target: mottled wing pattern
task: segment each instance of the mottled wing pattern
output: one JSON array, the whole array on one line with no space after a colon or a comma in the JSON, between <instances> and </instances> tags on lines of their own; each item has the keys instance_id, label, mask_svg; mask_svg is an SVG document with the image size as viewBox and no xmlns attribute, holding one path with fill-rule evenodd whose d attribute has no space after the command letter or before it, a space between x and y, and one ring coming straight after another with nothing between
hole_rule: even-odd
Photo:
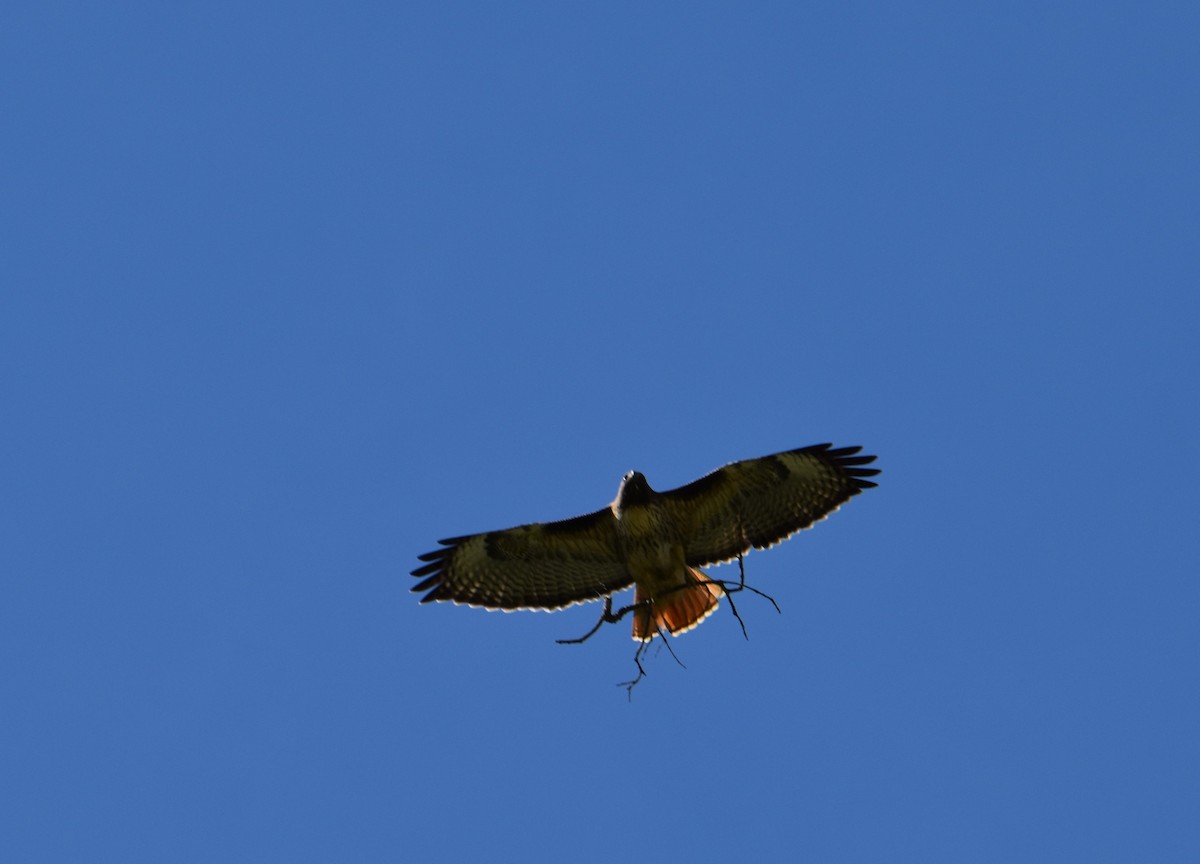
<instances>
[{"instance_id":1,"label":"mottled wing pattern","mask_svg":"<svg viewBox=\"0 0 1200 864\"><path fill-rule=\"evenodd\" d=\"M857 455L862 447L832 448L832 444L822 444L729 464L696 481L662 494L674 519L684 528L687 564L695 567L726 561L752 548L765 548L822 519L854 495L877 484L865 478L879 474L879 470L862 467L876 460L874 455Z\"/></svg>"},{"instance_id":2,"label":"mottled wing pattern","mask_svg":"<svg viewBox=\"0 0 1200 864\"><path fill-rule=\"evenodd\" d=\"M557 609L577 603L600 599L632 585L632 579L621 562L616 545L615 519L610 508L559 522L529 524L513 528L440 540L443 548L418 556L427 563L411 573L424 579L411 590L428 592L420 602L447 601L493 609Z\"/></svg>"}]
</instances>

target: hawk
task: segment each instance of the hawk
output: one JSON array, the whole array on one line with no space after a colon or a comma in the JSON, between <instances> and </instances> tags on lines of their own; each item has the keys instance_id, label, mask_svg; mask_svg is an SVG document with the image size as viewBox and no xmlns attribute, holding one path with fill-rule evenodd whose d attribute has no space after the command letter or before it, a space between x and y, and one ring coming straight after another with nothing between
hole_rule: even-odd
<instances>
[{"instance_id":1,"label":"hawk","mask_svg":"<svg viewBox=\"0 0 1200 864\"><path fill-rule=\"evenodd\" d=\"M634 585L633 638L644 643L663 631L676 636L695 627L716 610L724 585L711 579L698 568L733 560L751 549L765 549L824 518L862 490L878 485L867 478L881 473L867 466L877 457L860 454L861 446L836 448L826 443L731 463L679 488L662 492L653 491L643 474L632 470L623 477L615 500L606 508L574 518L443 539L439 549L418 556L424 564L411 572L421 580L411 590L426 593L420 602L445 601L497 610L555 610L590 601L606 600L606 613L613 594Z\"/></svg>"}]
</instances>

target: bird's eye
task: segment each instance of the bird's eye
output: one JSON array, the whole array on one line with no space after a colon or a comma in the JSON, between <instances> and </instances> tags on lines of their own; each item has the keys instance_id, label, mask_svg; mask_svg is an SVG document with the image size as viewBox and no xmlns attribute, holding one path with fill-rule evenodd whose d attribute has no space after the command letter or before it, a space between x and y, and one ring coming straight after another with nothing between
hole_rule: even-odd
<instances>
[{"instance_id":1,"label":"bird's eye","mask_svg":"<svg viewBox=\"0 0 1200 864\"><path fill-rule=\"evenodd\" d=\"M625 481L629 481L634 475L635 473L632 469L624 474L623 479Z\"/></svg>"}]
</instances>

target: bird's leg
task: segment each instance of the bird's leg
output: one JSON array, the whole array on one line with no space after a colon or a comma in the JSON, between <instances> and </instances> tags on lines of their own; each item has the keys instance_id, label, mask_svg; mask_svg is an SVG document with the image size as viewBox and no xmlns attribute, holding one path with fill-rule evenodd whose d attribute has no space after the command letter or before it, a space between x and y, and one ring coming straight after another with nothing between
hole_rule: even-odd
<instances>
[{"instance_id":1,"label":"bird's leg","mask_svg":"<svg viewBox=\"0 0 1200 864\"><path fill-rule=\"evenodd\" d=\"M748 642L748 633L743 619L737 609L733 599L731 590L722 583L721 587L726 599L729 604L731 612L740 625L744 637ZM740 588L732 590L734 591L743 590Z\"/></svg>"},{"instance_id":2,"label":"bird's leg","mask_svg":"<svg viewBox=\"0 0 1200 864\"><path fill-rule=\"evenodd\" d=\"M781 614L781 608L774 598L770 595L760 590L748 585L742 585L731 590L735 592L744 590L748 590L755 594L768 600L773 606L776 612Z\"/></svg>"},{"instance_id":3,"label":"bird's leg","mask_svg":"<svg viewBox=\"0 0 1200 864\"><path fill-rule=\"evenodd\" d=\"M744 590L748 590L755 594L764 598L771 602L776 611L781 614L781 609L778 604L772 596L760 590L746 584L745 580L744 565L743 560L744 554L739 552L738 557L740 578L736 587L730 588L728 582L724 580L716 580L726 592L726 594L739 592Z\"/></svg>"},{"instance_id":4,"label":"bird's leg","mask_svg":"<svg viewBox=\"0 0 1200 864\"><path fill-rule=\"evenodd\" d=\"M722 588L729 603L731 612L740 625L744 639L748 641L748 634L746 626L736 607L732 593L746 589L744 567L744 555L740 551L737 557L738 561L740 578L738 587L732 590L722 583Z\"/></svg>"},{"instance_id":5,"label":"bird's leg","mask_svg":"<svg viewBox=\"0 0 1200 864\"><path fill-rule=\"evenodd\" d=\"M763 597L772 603L777 613L781 613L781 609L773 597L753 587L746 584L744 568L744 553L739 553L737 557L739 568L739 582L735 584L728 580L708 578L709 583L719 586L727 599L732 613L742 629L744 638L748 639L748 633L744 621L737 609L732 596L735 593L746 590Z\"/></svg>"},{"instance_id":6,"label":"bird's leg","mask_svg":"<svg viewBox=\"0 0 1200 864\"><path fill-rule=\"evenodd\" d=\"M749 638L744 622L737 610L731 595L741 591L748 590L768 600L778 613L782 613L779 605L773 597L760 590L746 584L744 568L744 553L739 553L737 557L739 565L739 581L735 584L728 580L713 579L705 574L708 582L719 586L729 602L731 610L741 627L745 638ZM559 644L580 644L588 640L606 623L616 623L635 610L652 607L654 600L650 599L627 605L614 612L612 608L612 595L604 597L604 608L599 619L593 627L581 637L555 640ZM690 585L683 583L663 593L687 589Z\"/></svg>"},{"instance_id":7,"label":"bird's leg","mask_svg":"<svg viewBox=\"0 0 1200 864\"><path fill-rule=\"evenodd\" d=\"M581 637L568 639L559 639L555 641L559 644L579 644L587 640L598 631L604 623L617 623L630 613L638 609L647 608L652 605L653 600L645 600L625 606L614 613L612 609L612 599L611 595L604 599L604 609L599 620L588 632Z\"/></svg>"}]
</instances>

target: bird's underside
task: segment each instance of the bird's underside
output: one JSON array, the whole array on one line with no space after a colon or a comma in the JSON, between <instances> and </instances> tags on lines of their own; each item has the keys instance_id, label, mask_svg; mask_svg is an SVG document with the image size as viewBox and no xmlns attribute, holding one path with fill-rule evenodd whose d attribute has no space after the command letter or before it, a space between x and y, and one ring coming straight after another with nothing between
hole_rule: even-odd
<instances>
[{"instance_id":1,"label":"bird's underside","mask_svg":"<svg viewBox=\"0 0 1200 864\"><path fill-rule=\"evenodd\" d=\"M822 444L732 463L684 486L661 493L651 489L643 475L634 471L624 476L614 503L596 512L557 522L538 523L440 540L441 548L418 557L425 563L411 573L422 580L411 590L427 592L420 602L443 601L502 610L528 609L557 610L577 603L604 600L605 612L597 626L632 613L634 639L644 642L663 632L675 635L694 628L715 610L729 583L709 578L700 568L739 558L750 549L764 549L821 520L864 489L877 485L869 479L881 472L868 466L877 457L859 454L861 447L836 448ZM612 612L612 594L634 586L634 602L617 613Z\"/></svg>"}]
</instances>

